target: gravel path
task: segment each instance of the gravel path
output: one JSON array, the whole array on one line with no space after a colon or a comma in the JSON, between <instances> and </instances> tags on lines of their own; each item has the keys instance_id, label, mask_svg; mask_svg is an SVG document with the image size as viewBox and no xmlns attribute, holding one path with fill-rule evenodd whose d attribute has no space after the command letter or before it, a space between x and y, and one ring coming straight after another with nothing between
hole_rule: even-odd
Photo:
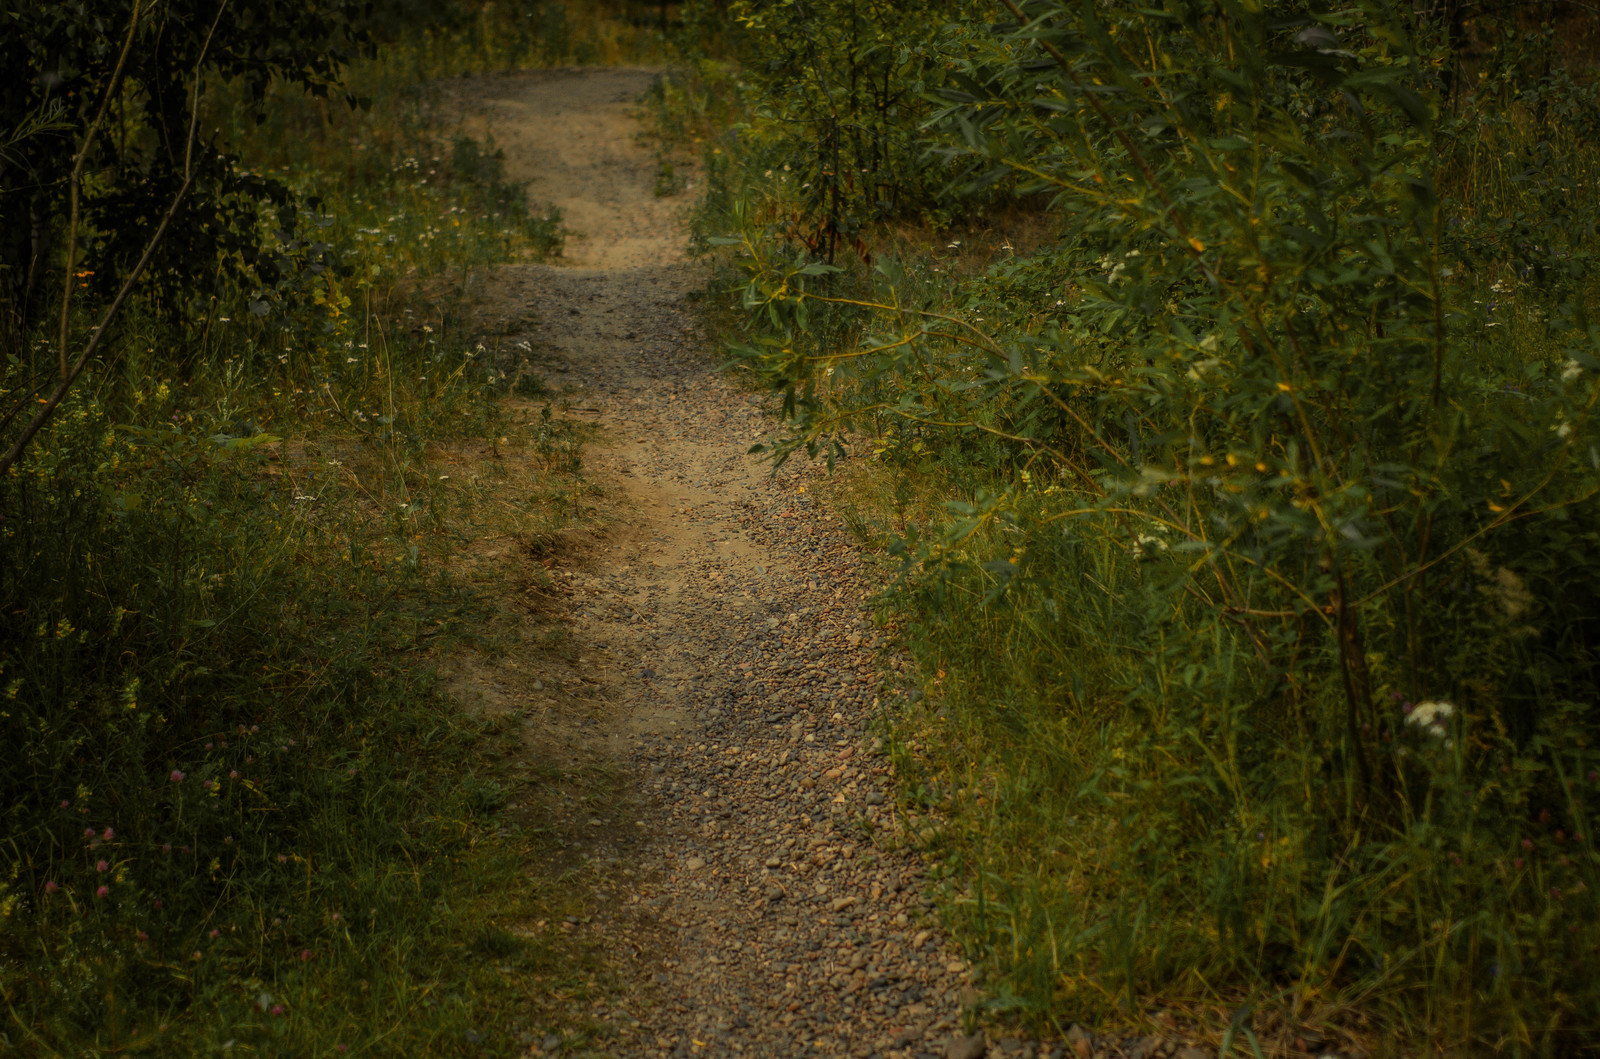
<instances>
[{"instance_id":1,"label":"gravel path","mask_svg":"<svg viewBox=\"0 0 1600 1059\"><path fill-rule=\"evenodd\" d=\"M536 201L555 201L577 231L563 265L507 267L490 296L508 322L531 312L541 323L521 335L552 385L572 395L572 411L597 423L602 440L589 448L587 473L604 489L617 522L567 582L581 680L596 688L588 748L611 756L637 793L595 813L587 853L615 891L605 913L567 926L596 934L627 982L619 997L592 1013L618 1056L876 1056L885 1058L1073 1055L1070 1042L987 1041L959 1034L970 973L940 930L916 854L897 842L887 763L869 729L883 676L879 637L862 608L868 591L845 528L811 501L799 470L777 473L745 452L767 427L756 399L720 375L685 298L703 283L703 271L683 260L682 199L653 195L655 157L638 145L628 107L650 84L651 70L589 68L474 82L471 103ZM535 1054L567 1048L550 1038L531 1045Z\"/></svg>"}]
</instances>

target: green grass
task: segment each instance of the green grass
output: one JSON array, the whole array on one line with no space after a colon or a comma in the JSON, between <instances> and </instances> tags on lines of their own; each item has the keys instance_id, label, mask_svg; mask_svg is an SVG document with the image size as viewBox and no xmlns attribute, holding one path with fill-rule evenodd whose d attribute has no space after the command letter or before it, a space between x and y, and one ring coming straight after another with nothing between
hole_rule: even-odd
<instances>
[{"instance_id":1,"label":"green grass","mask_svg":"<svg viewBox=\"0 0 1600 1059\"><path fill-rule=\"evenodd\" d=\"M1360 133L1265 62L1245 81L1204 81L1234 22L1202 4L1184 33L1142 9L1110 4L1116 35L1097 36L1072 5L1046 5L1057 45L1118 85L1089 106L1051 57L982 19L926 26L917 44L962 76L941 86L951 120L929 122L916 148L953 174L1012 171L853 230L868 253L825 254L806 234L828 208L806 184L829 157L810 129L851 115L842 90L828 112L786 81L807 76L837 87L878 59L822 45L790 67L766 63L764 29L752 28L740 72L704 62L657 100L664 140L712 144L696 228L727 297L719 328L740 367L772 390L791 426L777 454L837 459L833 503L883 568L882 616L917 662L908 695L887 698L908 838L923 845L945 887L946 911L985 973L988 1009L1062 1031L1071 1022L1163 1032L1161 1013L1239 1054L1320 1039L1386 1053L1579 1054L1595 1046L1599 772L1593 674L1595 496L1593 317L1600 291L1585 264L1594 239L1593 85L1532 75L1516 35L1492 59L1501 82L1437 108L1435 126L1368 106ZM1328 245L1303 259L1296 210L1307 185L1266 175L1293 157L1325 177L1305 215L1338 219ZM1352 161L1364 134L1383 140L1386 172L1415 174L1444 201L1437 219L1416 219L1416 197ZM1454 706L1439 735L1408 719L1429 699ZM1306 471L1311 448L1332 454L1326 479ZM1370 241L1350 233L1377 217L1385 233ZM1151 168L1131 163L1119 121Z\"/></svg>"},{"instance_id":2,"label":"green grass","mask_svg":"<svg viewBox=\"0 0 1600 1059\"><path fill-rule=\"evenodd\" d=\"M533 61L607 60L649 36L580 11L559 38L500 36L486 22L452 35L412 36L351 75L370 108L352 111L280 93L261 129L233 128L228 93L210 100L211 118L248 145L247 164L282 178L313 206L304 235L280 247L275 279L173 314L135 305L108 349L0 489L0 732L8 751L0 775L0 1051L32 1055L192 1055L239 1048L266 1055L515 1055L552 1033L590 1041L589 1000L610 988L603 962L560 921L586 912L585 887L546 871L566 834L560 789L611 793L614 780L585 769L513 768L529 759L518 718L465 711L440 685L439 666L466 652L494 660L524 636L506 584L538 592L543 569L507 559L492 578L470 555L473 540L505 537L538 553L593 512L592 487L582 479L582 440L517 350L475 335L469 289L492 264L560 253L559 218L506 181L494 148L457 135L415 78ZM4 370L6 392L28 374L20 362ZM541 650L560 653L560 638L543 629Z\"/></svg>"}]
</instances>

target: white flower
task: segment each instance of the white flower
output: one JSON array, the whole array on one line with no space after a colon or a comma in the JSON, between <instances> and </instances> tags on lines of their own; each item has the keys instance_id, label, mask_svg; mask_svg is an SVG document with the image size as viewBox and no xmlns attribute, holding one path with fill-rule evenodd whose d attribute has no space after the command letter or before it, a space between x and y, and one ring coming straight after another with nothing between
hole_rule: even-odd
<instances>
[{"instance_id":1,"label":"white flower","mask_svg":"<svg viewBox=\"0 0 1600 1059\"><path fill-rule=\"evenodd\" d=\"M1168 547L1167 542L1158 536L1147 534L1138 534L1133 543L1129 545L1129 550L1134 556L1142 558L1155 553L1164 552Z\"/></svg>"},{"instance_id":2,"label":"white flower","mask_svg":"<svg viewBox=\"0 0 1600 1059\"><path fill-rule=\"evenodd\" d=\"M1454 705L1446 701L1427 701L1417 704L1406 718L1406 723L1419 728L1436 737L1443 738L1448 735L1448 729L1445 722L1454 714Z\"/></svg>"},{"instance_id":3,"label":"white flower","mask_svg":"<svg viewBox=\"0 0 1600 1059\"><path fill-rule=\"evenodd\" d=\"M1578 378L1583 374L1583 370L1580 364L1574 359L1568 359L1563 367L1561 374L1562 381L1569 382Z\"/></svg>"}]
</instances>

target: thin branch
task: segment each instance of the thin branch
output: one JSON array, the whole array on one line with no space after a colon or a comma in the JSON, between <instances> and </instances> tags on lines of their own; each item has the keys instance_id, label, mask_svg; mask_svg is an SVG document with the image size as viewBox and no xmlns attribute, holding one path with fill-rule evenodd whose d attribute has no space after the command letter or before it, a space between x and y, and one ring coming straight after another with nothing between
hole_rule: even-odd
<instances>
[{"instance_id":1,"label":"thin branch","mask_svg":"<svg viewBox=\"0 0 1600 1059\"><path fill-rule=\"evenodd\" d=\"M191 96L191 116L184 162L184 178L136 264L127 276L76 360L69 364L66 359L66 315L72 279L71 266L72 254L69 241L67 290L63 300L62 339L60 348L62 376L53 392L0 460L0 479L20 460L28 444L51 418L102 343L133 289L147 268L194 180L193 153L198 117L198 98L202 67L216 28L227 6L227 0L222 1L195 63ZM74 173L74 190L88 146L81 152ZM69 234L75 243L77 218L75 204ZM95 120L96 128L104 115L105 101ZM135 23L139 0L135 0ZM119 59L118 77L123 65ZM93 127L85 143L95 132ZM130 22L130 42L133 30Z\"/></svg>"},{"instance_id":2,"label":"thin branch","mask_svg":"<svg viewBox=\"0 0 1600 1059\"><path fill-rule=\"evenodd\" d=\"M68 351L70 304L73 290L76 246L79 223L79 205L82 171L89 152L96 138L112 98L116 93L135 38L143 0L134 0L124 43L112 75L103 94L97 111L86 132L69 178L69 219L60 321L58 357L61 379L66 380L69 374Z\"/></svg>"}]
</instances>

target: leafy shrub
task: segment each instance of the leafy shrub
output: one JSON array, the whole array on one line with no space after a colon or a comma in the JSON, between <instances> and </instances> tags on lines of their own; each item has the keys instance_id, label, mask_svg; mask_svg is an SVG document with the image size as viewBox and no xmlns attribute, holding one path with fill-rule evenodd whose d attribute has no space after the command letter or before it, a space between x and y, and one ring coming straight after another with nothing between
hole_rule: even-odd
<instances>
[{"instance_id":1,"label":"leafy shrub","mask_svg":"<svg viewBox=\"0 0 1600 1059\"><path fill-rule=\"evenodd\" d=\"M937 694L906 712L908 790L945 821L955 910L1002 974L1000 998L1063 1020L1154 994L1278 996L1298 1019L1340 1004L1383 1005L1395 1021L1449 1040L1555 1053L1594 1045L1596 1034L1595 683L1593 653L1600 449L1593 412L1600 389L1589 264L1596 214L1592 147L1551 115L1582 113L1592 90L1553 75L1496 112L1487 93L1446 116L1433 26L1369 3L1337 17L1297 3L1174 2L1153 8L1034 2L1003 25L958 21L924 44L945 68L923 150L959 145L967 198L1013 181L1015 195L1048 195L1061 238L955 281L959 237L932 258L843 270L750 200L809 201L776 181L728 186L722 209L752 336L739 351L781 393L793 430L778 452L872 453L885 468L852 501L892 523L919 490L944 511L901 526L907 580L888 599Z\"/></svg>"}]
</instances>

